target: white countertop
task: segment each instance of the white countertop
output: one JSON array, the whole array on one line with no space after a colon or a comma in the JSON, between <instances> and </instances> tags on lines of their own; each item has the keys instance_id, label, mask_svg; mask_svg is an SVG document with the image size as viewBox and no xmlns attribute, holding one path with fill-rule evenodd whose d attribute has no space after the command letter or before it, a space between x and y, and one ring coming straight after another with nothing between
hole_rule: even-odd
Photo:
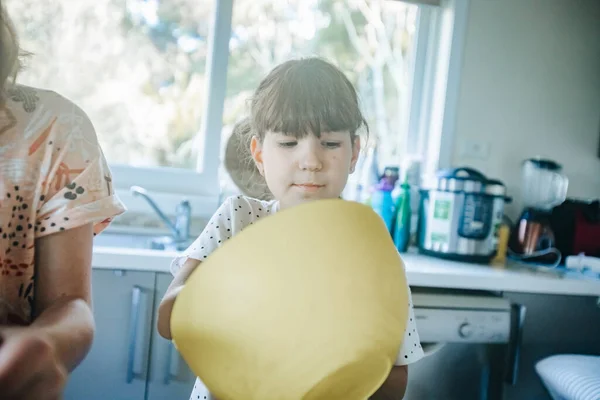
<instances>
[{"instance_id":1,"label":"white countertop","mask_svg":"<svg viewBox=\"0 0 600 400\"><path fill-rule=\"evenodd\" d=\"M528 268L514 266L504 267L448 261L421 255L415 252L409 252L402 255L406 268L409 284L414 287L446 288L548 294L590 296L600 296L600 280L573 273L566 275L550 270L535 270ZM169 268L171 262L178 253L153 250L104 247L94 247L92 267L102 269L119 269L170 273Z\"/></svg>"},{"instance_id":2,"label":"white countertop","mask_svg":"<svg viewBox=\"0 0 600 400\"><path fill-rule=\"evenodd\" d=\"M128 248L106 247L94 246L93 253L92 264L93 268L102 269L118 269L144 271L159 272L170 273L169 269L171 261L179 254L175 252L144 249Z\"/></svg>"},{"instance_id":3,"label":"white countertop","mask_svg":"<svg viewBox=\"0 0 600 400\"><path fill-rule=\"evenodd\" d=\"M577 273L562 274L557 271L542 268L536 269L513 265L507 266L488 265L449 261L426 256L411 252L402 255L406 267L409 284L412 286L496 291L547 294L591 296L600 296L600 280Z\"/></svg>"}]
</instances>

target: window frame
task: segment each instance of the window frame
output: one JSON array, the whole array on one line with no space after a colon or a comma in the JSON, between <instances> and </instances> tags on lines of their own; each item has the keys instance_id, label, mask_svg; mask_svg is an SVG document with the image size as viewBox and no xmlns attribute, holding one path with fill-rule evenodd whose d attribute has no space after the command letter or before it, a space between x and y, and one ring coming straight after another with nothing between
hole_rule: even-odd
<instances>
[{"instance_id":1,"label":"window frame","mask_svg":"<svg viewBox=\"0 0 600 400\"><path fill-rule=\"evenodd\" d=\"M463 58L470 5L471 0L445 0L442 6L436 10L431 22L429 38L430 42L428 60L426 64L429 87L424 89L425 96L424 102L421 106L424 111L419 121L419 129L424 132L425 148L421 154L425 154L426 161L421 170L422 178L433 175L438 169L452 167L453 160L457 108L459 97Z\"/></svg>"}]
</instances>

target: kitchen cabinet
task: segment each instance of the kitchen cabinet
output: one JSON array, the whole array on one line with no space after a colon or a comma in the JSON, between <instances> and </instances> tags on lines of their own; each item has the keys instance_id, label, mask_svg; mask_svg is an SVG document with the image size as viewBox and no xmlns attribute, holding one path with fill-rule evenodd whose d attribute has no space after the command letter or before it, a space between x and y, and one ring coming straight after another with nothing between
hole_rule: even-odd
<instances>
[{"instance_id":1,"label":"kitchen cabinet","mask_svg":"<svg viewBox=\"0 0 600 400\"><path fill-rule=\"evenodd\" d=\"M86 358L71 375L64 394L64 400L117 400L188 399L192 390L195 377L170 342L160 337L156 329L156 316L158 305L171 280L170 275L163 273L121 270L94 269L92 276L92 304L96 327L95 338L91 349Z\"/></svg>"},{"instance_id":2,"label":"kitchen cabinet","mask_svg":"<svg viewBox=\"0 0 600 400\"><path fill-rule=\"evenodd\" d=\"M156 323L153 323L153 336L151 346L152 361L150 367L150 376L148 382L148 391L146 399L151 400L175 399L188 400L196 378L175 348L171 341L165 339L159 335L156 329ZM160 273L156 273L156 293L154 302L156 310L172 279L171 275Z\"/></svg>"},{"instance_id":3,"label":"kitchen cabinet","mask_svg":"<svg viewBox=\"0 0 600 400\"><path fill-rule=\"evenodd\" d=\"M122 400L144 399L148 372L149 349L152 315L152 303L154 299L155 274L150 272L107 270L92 270L92 304L96 325L96 331L92 347L86 358L70 376L64 396L67 400L101 400L105 399Z\"/></svg>"}]
</instances>

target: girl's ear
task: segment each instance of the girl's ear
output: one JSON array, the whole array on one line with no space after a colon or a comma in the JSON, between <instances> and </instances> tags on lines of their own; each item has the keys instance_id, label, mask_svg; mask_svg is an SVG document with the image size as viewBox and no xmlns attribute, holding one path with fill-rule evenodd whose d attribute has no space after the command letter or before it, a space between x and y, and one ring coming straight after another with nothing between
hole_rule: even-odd
<instances>
[{"instance_id":1,"label":"girl's ear","mask_svg":"<svg viewBox=\"0 0 600 400\"><path fill-rule=\"evenodd\" d=\"M360 154L361 144L360 137L356 136L354 140L352 151L352 155L350 167L350 173L354 173L356 165L357 162Z\"/></svg>"},{"instance_id":2,"label":"girl's ear","mask_svg":"<svg viewBox=\"0 0 600 400\"><path fill-rule=\"evenodd\" d=\"M262 157L262 144L257 136L253 136L251 140L250 148L252 157L259 172L264 177L264 171Z\"/></svg>"}]
</instances>

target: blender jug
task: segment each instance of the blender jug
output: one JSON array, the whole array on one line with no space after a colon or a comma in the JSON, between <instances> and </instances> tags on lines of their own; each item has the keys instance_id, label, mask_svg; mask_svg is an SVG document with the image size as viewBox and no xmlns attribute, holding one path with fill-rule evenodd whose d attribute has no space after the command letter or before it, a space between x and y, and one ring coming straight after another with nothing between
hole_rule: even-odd
<instances>
[{"instance_id":1,"label":"blender jug","mask_svg":"<svg viewBox=\"0 0 600 400\"><path fill-rule=\"evenodd\" d=\"M568 179L565 175L561 174L562 166L554 161L539 159L529 159L524 162L522 171L523 175L523 199L525 207L540 210L549 211L554 207L564 202L566 198L568 185Z\"/></svg>"},{"instance_id":2,"label":"blender jug","mask_svg":"<svg viewBox=\"0 0 600 400\"><path fill-rule=\"evenodd\" d=\"M553 161L536 158L525 160L522 169L522 184L524 208L519 220L512 230L509 247L522 260L554 265L560 261L561 255L554 245L555 237L550 225L549 216L553 207L563 203L566 198L568 183L567 177L561 174L562 166Z\"/></svg>"}]
</instances>

